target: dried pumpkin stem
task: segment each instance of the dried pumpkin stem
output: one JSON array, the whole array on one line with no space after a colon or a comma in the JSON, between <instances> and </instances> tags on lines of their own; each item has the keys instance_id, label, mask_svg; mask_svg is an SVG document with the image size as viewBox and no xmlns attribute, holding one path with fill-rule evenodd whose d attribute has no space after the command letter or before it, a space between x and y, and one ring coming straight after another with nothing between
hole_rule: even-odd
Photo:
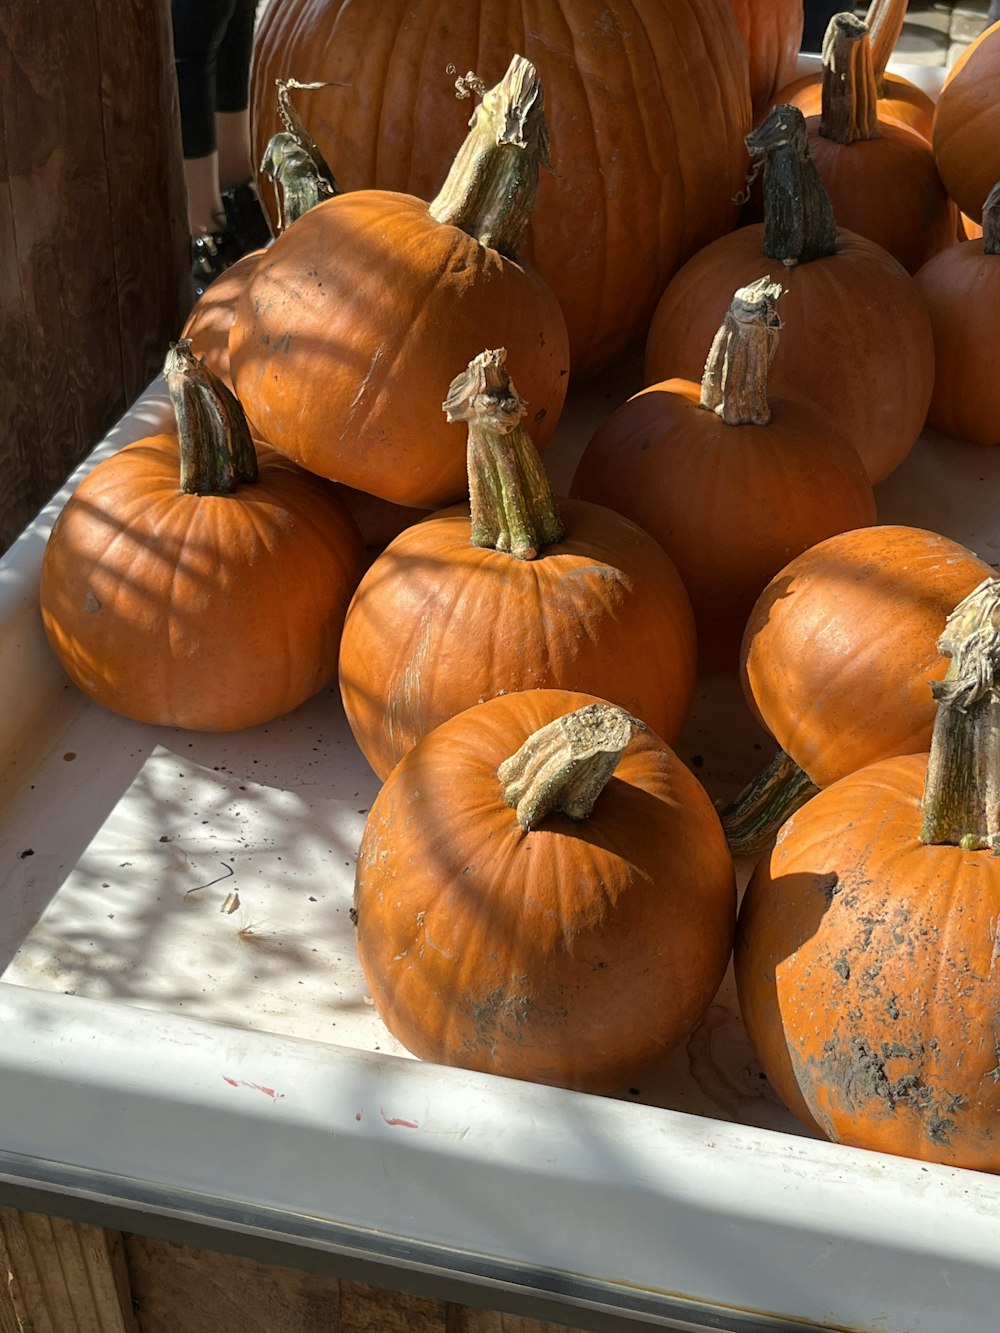
<instances>
[{"instance_id":1,"label":"dried pumpkin stem","mask_svg":"<svg viewBox=\"0 0 1000 1333\"><path fill-rule=\"evenodd\" d=\"M256 482L258 478L256 453L242 406L223 382L192 352L190 340L182 339L170 345L163 371L177 423L180 446L180 488L183 492L204 495L234 493L239 485Z\"/></svg>"},{"instance_id":2,"label":"dried pumpkin stem","mask_svg":"<svg viewBox=\"0 0 1000 1333\"><path fill-rule=\"evenodd\" d=\"M484 94L470 121L471 128L437 197L429 204L429 214L439 222L455 226L509 258L517 258L535 204L540 166L549 164L548 134L542 87L534 66L526 58L515 54L502 81Z\"/></svg>"},{"instance_id":3,"label":"dried pumpkin stem","mask_svg":"<svg viewBox=\"0 0 1000 1333\"><path fill-rule=\"evenodd\" d=\"M806 125L801 111L790 104L780 104L774 107L759 127L746 136L745 142L751 156L764 158L764 229L763 254L789 266L833 255L836 247L837 228L829 196L809 153Z\"/></svg>"},{"instance_id":4,"label":"dried pumpkin stem","mask_svg":"<svg viewBox=\"0 0 1000 1333\"><path fill-rule=\"evenodd\" d=\"M825 137L842 145L878 138L877 85L870 44L868 27L864 21L850 12L836 14L830 21L823 42L822 106L819 133Z\"/></svg>"},{"instance_id":5,"label":"dried pumpkin stem","mask_svg":"<svg viewBox=\"0 0 1000 1333\"><path fill-rule=\"evenodd\" d=\"M868 29L874 72L880 92L883 76L901 33L907 12L908 0L872 0L864 18Z\"/></svg>"},{"instance_id":6,"label":"dried pumpkin stem","mask_svg":"<svg viewBox=\"0 0 1000 1333\"><path fill-rule=\"evenodd\" d=\"M500 764L496 774L504 789L505 804L515 809L522 834L532 831L549 813L561 813L575 820L589 819L597 799L612 775L635 730L645 730L644 725L622 709L610 704L593 704L558 718L531 735L515 754Z\"/></svg>"},{"instance_id":7,"label":"dried pumpkin stem","mask_svg":"<svg viewBox=\"0 0 1000 1333\"><path fill-rule=\"evenodd\" d=\"M471 544L506 552L523 561L535 558L546 544L560 540L565 530L536 448L521 423L527 407L517 393L505 367L506 349L485 350L453 381L443 408L449 421L468 422L468 475L471 512Z\"/></svg>"},{"instance_id":8,"label":"dried pumpkin stem","mask_svg":"<svg viewBox=\"0 0 1000 1333\"><path fill-rule=\"evenodd\" d=\"M1000 181L992 188L985 201L981 218L983 230L983 250L985 254L996 255L1000 254Z\"/></svg>"},{"instance_id":9,"label":"dried pumpkin stem","mask_svg":"<svg viewBox=\"0 0 1000 1333\"><path fill-rule=\"evenodd\" d=\"M803 770L779 747L765 769L743 789L731 804L722 811L721 820L731 854L735 857L747 857L759 854L771 841L785 820L817 792L818 788Z\"/></svg>"},{"instance_id":10,"label":"dried pumpkin stem","mask_svg":"<svg viewBox=\"0 0 1000 1333\"><path fill-rule=\"evenodd\" d=\"M278 211L278 234L322 200L339 194L340 190L322 152L309 133L291 100L290 89L316 90L345 85L326 82L301 82L291 79L277 79L276 83L278 115L285 129L275 134L268 143L259 170L273 181Z\"/></svg>"},{"instance_id":11,"label":"dried pumpkin stem","mask_svg":"<svg viewBox=\"0 0 1000 1333\"><path fill-rule=\"evenodd\" d=\"M940 652L951 659L945 679L931 684L937 707L923 798L923 817L920 838L923 843L955 845L971 850L1000 847L1000 578L986 579L955 607L937 644Z\"/></svg>"},{"instance_id":12,"label":"dried pumpkin stem","mask_svg":"<svg viewBox=\"0 0 1000 1333\"><path fill-rule=\"evenodd\" d=\"M775 305L784 289L765 277L736 291L722 324L715 336L705 367L701 385L700 406L719 414L728 425L767 424L770 418L767 396L768 372L777 347L780 322Z\"/></svg>"}]
</instances>

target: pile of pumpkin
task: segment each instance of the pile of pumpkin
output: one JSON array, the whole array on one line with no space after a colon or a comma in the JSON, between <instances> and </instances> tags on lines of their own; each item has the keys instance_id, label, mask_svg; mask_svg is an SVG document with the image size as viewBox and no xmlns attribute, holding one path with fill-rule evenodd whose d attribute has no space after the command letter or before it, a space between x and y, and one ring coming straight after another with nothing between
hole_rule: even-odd
<instances>
[{"instance_id":1,"label":"pile of pumpkin","mask_svg":"<svg viewBox=\"0 0 1000 1333\"><path fill-rule=\"evenodd\" d=\"M275 242L227 272L204 297L165 363L178 434L141 441L95 467L60 514L46 551L40 597L47 635L73 680L99 702L137 721L222 731L252 726L291 710L336 678L356 742L383 782L359 848L355 903L360 955L375 1004L390 1030L419 1057L592 1091L614 1092L686 1037L710 1003L733 953L746 1026L774 1088L807 1125L840 1142L1000 1170L1000 1012L992 979L1000 946L999 592L987 563L933 531L878 525L873 487L903 461L927 422L955 436L1000 443L1000 391L986 361L1000 329L1000 24L955 65L938 105L884 70L906 3L875 0L866 21L840 14L827 32L822 77L787 85L801 37L801 0L550 0L528 30L517 6L459 3L274 1L265 12L254 57L258 148L276 188ZM772 764L722 817L672 748L690 711L697 670L741 671L748 704L780 746ZM645 338L647 388L611 412L585 447L569 498L554 498L540 458L574 383L632 354ZM737 918L733 855L760 857ZM291 106L289 72L309 78L308 115ZM439 91L447 65L463 100ZM507 71L489 90L475 75Z\"/></svg>"}]
</instances>

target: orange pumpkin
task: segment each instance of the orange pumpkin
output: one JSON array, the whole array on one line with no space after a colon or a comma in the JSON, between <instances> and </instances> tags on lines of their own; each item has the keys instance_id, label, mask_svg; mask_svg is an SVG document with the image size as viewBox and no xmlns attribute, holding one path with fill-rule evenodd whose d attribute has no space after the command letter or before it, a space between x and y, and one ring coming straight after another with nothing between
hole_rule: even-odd
<instances>
[{"instance_id":1,"label":"orange pumpkin","mask_svg":"<svg viewBox=\"0 0 1000 1333\"><path fill-rule=\"evenodd\" d=\"M631 521L602 506L579 501L554 502L535 450L521 423L524 407L511 384L501 350L482 354L455 380L447 405L453 419L468 421L470 508L449 509L400 534L371 565L351 602L341 647L340 680L345 710L357 742L374 770L383 778L422 736L454 714L498 694L532 688L585 690L626 708L672 743L690 710L695 674L695 629L689 598L672 562L653 539Z\"/></svg>"},{"instance_id":2,"label":"orange pumpkin","mask_svg":"<svg viewBox=\"0 0 1000 1333\"><path fill-rule=\"evenodd\" d=\"M1000 600L995 578L978 588L949 620L940 649L953 659L947 680L934 689L939 702L930 755L912 754L867 766L820 792L784 824L773 852L757 866L742 903L735 952L736 981L743 1020L767 1077L788 1106L806 1122L839 1143L980 1170L1000 1172L1000 1078L1000 1012L996 1000L996 962L1000 944L1000 870L996 792L1000 782L997 673Z\"/></svg>"},{"instance_id":3,"label":"orange pumpkin","mask_svg":"<svg viewBox=\"0 0 1000 1333\"><path fill-rule=\"evenodd\" d=\"M865 19L869 31L878 98L878 116L881 121L891 122L913 130L929 143L932 135L935 103L932 97L909 79L886 70L906 18L908 0L871 0ZM817 71L799 76L778 89L773 98L774 104L789 103L798 107L806 118L822 113L822 73Z\"/></svg>"},{"instance_id":4,"label":"orange pumpkin","mask_svg":"<svg viewBox=\"0 0 1000 1333\"><path fill-rule=\"evenodd\" d=\"M940 180L930 144L907 128L885 119L876 97L876 81L866 24L852 13L842 13L832 19L825 39L821 115L807 118L810 154L830 197L838 224L883 246L910 274L957 237L958 211Z\"/></svg>"},{"instance_id":5,"label":"orange pumpkin","mask_svg":"<svg viewBox=\"0 0 1000 1333\"><path fill-rule=\"evenodd\" d=\"M229 343L234 386L251 419L275 447L316 473L401 505L430 507L453 501L465 492L465 455L461 430L447 424L439 408L457 365L469 362L489 338L508 341L531 408L539 446L550 438L560 414L568 381L569 355L565 322L554 296L536 272L514 258L532 206L537 175L547 149L541 87L531 65L516 56L502 83L485 97L443 190L431 206L414 197L375 190L348 192L312 207L281 235L262 257L238 300Z\"/></svg>"},{"instance_id":6,"label":"orange pumpkin","mask_svg":"<svg viewBox=\"0 0 1000 1333\"><path fill-rule=\"evenodd\" d=\"M674 562L690 595L696 620L700 669L737 668L743 628L755 602L772 576L797 554L834 533L876 522L873 492L857 453L838 433L837 423L806 400L768 393L768 367L780 341L777 299L782 287L765 280L738 290L711 348L701 385L685 379L670 379L638 393L603 422L585 448L570 494L606 504L629 517L656 538Z\"/></svg>"},{"instance_id":7,"label":"orange pumpkin","mask_svg":"<svg viewBox=\"0 0 1000 1333\"><path fill-rule=\"evenodd\" d=\"M236 400L181 342L168 355L165 372L178 415L180 436L162 435L140 440L100 463L79 486L58 517L45 550L40 587L41 614L48 639L71 679L100 704L141 722L225 732L266 722L295 708L334 679L343 617L361 568L362 540L330 486L262 444L255 450Z\"/></svg>"},{"instance_id":8,"label":"orange pumpkin","mask_svg":"<svg viewBox=\"0 0 1000 1333\"><path fill-rule=\"evenodd\" d=\"M994 23L966 48L949 70L936 105L933 129L933 147L939 173L950 195L964 213L974 219L980 217L987 197L1000 174L1000 23Z\"/></svg>"},{"instance_id":9,"label":"orange pumpkin","mask_svg":"<svg viewBox=\"0 0 1000 1333\"><path fill-rule=\"evenodd\" d=\"M835 226L829 199L809 155L804 120L794 107L777 107L747 141L753 152L765 158L765 221L722 237L694 256L669 283L657 307L646 344L646 383L677 377L697 379L719 318L734 290L775 271L776 261L784 264L782 309L783 339L768 379L772 392L804 395L831 415L858 452L873 484L888 475L909 452L923 427L933 380L933 341L927 312L911 276L880 245Z\"/></svg>"},{"instance_id":10,"label":"orange pumpkin","mask_svg":"<svg viewBox=\"0 0 1000 1333\"><path fill-rule=\"evenodd\" d=\"M360 848L354 901L359 955L374 1004L390 1032L419 1058L598 1093L621 1088L685 1037L711 1002L728 964L735 913L735 878L716 812L700 783L663 742L621 711L587 695L548 689L497 697L461 713L427 734L390 774L371 809Z\"/></svg>"},{"instance_id":11,"label":"orange pumpkin","mask_svg":"<svg viewBox=\"0 0 1000 1333\"><path fill-rule=\"evenodd\" d=\"M929 311L935 344L935 368L934 387L927 418L928 424L948 434L986 444L1000 444L1000 386L995 375L984 370L983 350L995 348L1000 337L1000 182L992 190L983 211L983 232L979 238L955 243L929 260L914 277Z\"/></svg>"},{"instance_id":12,"label":"orange pumpkin","mask_svg":"<svg viewBox=\"0 0 1000 1333\"><path fill-rule=\"evenodd\" d=\"M264 249L245 254L213 281L193 306L180 336L191 344L191 351L232 390L228 344L230 331L235 314L235 303L264 253Z\"/></svg>"},{"instance_id":13,"label":"orange pumpkin","mask_svg":"<svg viewBox=\"0 0 1000 1333\"><path fill-rule=\"evenodd\" d=\"M745 172L742 139L751 123L746 52L726 0L433 0L286 0L266 7L257 33L251 77L253 136L257 155L279 126L274 109L274 80L293 72L302 80L329 80L334 86L302 95L300 113L313 136L335 156L338 180L346 191L378 188L433 199L460 140L470 104L454 97L455 75L473 71L490 85L499 79L515 50L534 63L545 89L552 136L554 171L544 173L524 253L556 293L570 330L574 371L581 375L619 359L642 339L657 293L684 258L737 223L733 201ZM524 370L517 366L517 381L535 407ZM495 346L508 336L499 329L488 337Z\"/></svg>"}]
</instances>

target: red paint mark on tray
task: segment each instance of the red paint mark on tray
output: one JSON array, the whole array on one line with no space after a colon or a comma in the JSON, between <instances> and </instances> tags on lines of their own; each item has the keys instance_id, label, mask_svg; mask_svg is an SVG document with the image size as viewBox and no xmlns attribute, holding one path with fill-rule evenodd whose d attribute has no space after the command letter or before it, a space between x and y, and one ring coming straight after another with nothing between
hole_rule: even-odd
<instances>
[{"instance_id":1,"label":"red paint mark on tray","mask_svg":"<svg viewBox=\"0 0 1000 1333\"><path fill-rule=\"evenodd\" d=\"M356 1113L355 1118L356 1122L360 1122L362 1119L362 1112L360 1111Z\"/></svg>"},{"instance_id":2,"label":"red paint mark on tray","mask_svg":"<svg viewBox=\"0 0 1000 1333\"><path fill-rule=\"evenodd\" d=\"M419 1127L416 1122L396 1117L391 1117L387 1116L384 1110L380 1107L380 1113L384 1122L390 1126L400 1126L415 1129Z\"/></svg>"},{"instance_id":3,"label":"red paint mark on tray","mask_svg":"<svg viewBox=\"0 0 1000 1333\"><path fill-rule=\"evenodd\" d=\"M241 1086L253 1089L261 1092L269 1097L274 1101L284 1099L285 1094L278 1092L273 1088L244 1080L238 1080L227 1076L223 1076L225 1082L233 1087L237 1087Z\"/></svg>"}]
</instances>

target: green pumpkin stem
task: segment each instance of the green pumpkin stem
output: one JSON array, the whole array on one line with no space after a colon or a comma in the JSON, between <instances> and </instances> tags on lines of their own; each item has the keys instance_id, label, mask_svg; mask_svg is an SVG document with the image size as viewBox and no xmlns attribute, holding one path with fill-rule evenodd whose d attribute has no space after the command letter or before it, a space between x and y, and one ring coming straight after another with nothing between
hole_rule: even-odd
<instances>
[{"instance_id":1,"label":"green pumpkin stem","mask_svg":"<svg viewBox=\"0 0 1000 1333\"><path fill-rule=\"evenodd\" d=\"M441 223L453 225L509 258L517 258L535 204L540 166L549 164L548 129L544 111L543 90L534 66L526 58L515 54L501 83L485 92L470 121L470 130L439 193L429 206L430 215ZM468 94L466 86L474 76L459 81L460 93Z\"/></svg>"},{"instance_id":2,"label":"green pumpkin stem","mask_svg":"<svg viewBox=\"0 0 1000 1333\"><path fill-rule=\"evenodd\" d=\"M988 578L963 599L948 618L937 649L951 659L945 679L931 684L937 707L923 798L923 816L920 839L925 844L956 845L971 850L1000 847L1000 579Z\"/></svg>"},{"instance_id":3,"label":"green pumpkin stem","mask_svg":"<svg viewBox=\"0 0 1000 1333\"><path fill-rule=\"evenodd\" d=\"M722 811L721 820L731 854L735 857L757 856L769 844L785 820L819 790L803 770L779 747L766 768L745 787L730 805Z\"/></svg>"},{"instance_id":4,"label":"green pumpkin stem","mask_svg":"<svg viewBox=\"0 0 1000 1333\"><path fill-rule=\"evenodd\" d=\"M788 103L774 106L762 123L744 139L751 156L764 159L764 227L763 254L789 266L831 256L836 248L837 228L829 196L809 153L806 125L801 110Z\"/></svg>"},{"instance_id":5,"label":"green pumpkin stem","mask_svg":"<svg viewBox=\"0 0 1000 1333\"><path fill-rule=\"evenodd\" d=\"M983 254L1000 255L1000 181L991 190L985 201L981 219L983 231Z\"/></svg>"},{"instance_id":6,"label":"green pumpkin stem","mask_svg":"<svg viewBox=\"0 0 1000 1333\"><path fill-rule=\"evenodd\" d=\"M892 56L906 19L908 0L871 0L864 22L868 28L873 67L879 94L882 95L882 84L888 61Z\"/></svg>"},{"instance_id":7,"label":"green pumpkin stem","mask_svg":"<svg viewBox=\"0 0 1000 1333\"><path fill-rule=\"evenodd\" d=\"M506 804L515 809L522 835L532 831L549 813L559 813L575 820L586 820L592 814L596 801L610 779L635 730L645 730L644 725L619 707L603 703L593 704L558 718L531 735L514 755L501 763L497 771Z\"/></svg>"},{"instance_id":8,"label":"green pumpkin stem","mask_svg":"<svg viewBox=\"0 0 1000 1333\"><path fill-rule=\"evenodd\" d=\"M845 12L833 16L826 31L823 44L822 107L819 131L821 135L842 145L877 138L880 134L877 111L877 84L867 24L853 13Z\"/></svg>"},{"instance_id":9,"label":"green pumpkin stem","mask_svg":"<svg viewBox=\"0 0 1000 1333\"><path fill-rule=\"evenodd\" d=\"M325 82L301 82L291 79L276 81L278 114L285 128L273 136L268 143L259 169L274 183L278 215L277 229L279 233L325 198L331 198L341 192L322 152L306 128L291 100L289 89L313 90L342 85Z\"/></svg>"},{"instance_id":10,"label":"green pumpkin stem","mask_svg":"<svg viewBox=\"0 0 1000 1333\"><path fill-rule=\"evenodd\" d=\"M715 336L705 367L701 385L700 406L719 414L728 425L766 425L771 418L767 398L768 372L777 347L780 322L775 305L784 289L765 277L736 291L722 324Z\"/></svg>"},{"instance_id":11,"label":"green pumpkin stem","mask_svg":"<svg viewBox=\"0 0 1000 1333\"><path fill-rule=\"evenodd\" d=\"M472 545L504 551L521 560L534 559L546 544L560 540L565 530L536 448L521 423L527 408L514 387L505 368L506 349L485 350L453 381L443 408L449 421L468 422L467 452Z\"/></svg>"},{"instance_id":12,"label":"green pumpkin stem","mask_svg":"<svg viewBox=\"0 0 1000 1333\"><path fill-rule=\"evenodd\" d=\"M252 484L259 478L256 453L242 406L225 384L192 352L190 340L182 339L170 345L163 371L176 419L180 445L180 488L184 493L224 495L234 493L240 484Z\"/></svg>"}]
</instances>

